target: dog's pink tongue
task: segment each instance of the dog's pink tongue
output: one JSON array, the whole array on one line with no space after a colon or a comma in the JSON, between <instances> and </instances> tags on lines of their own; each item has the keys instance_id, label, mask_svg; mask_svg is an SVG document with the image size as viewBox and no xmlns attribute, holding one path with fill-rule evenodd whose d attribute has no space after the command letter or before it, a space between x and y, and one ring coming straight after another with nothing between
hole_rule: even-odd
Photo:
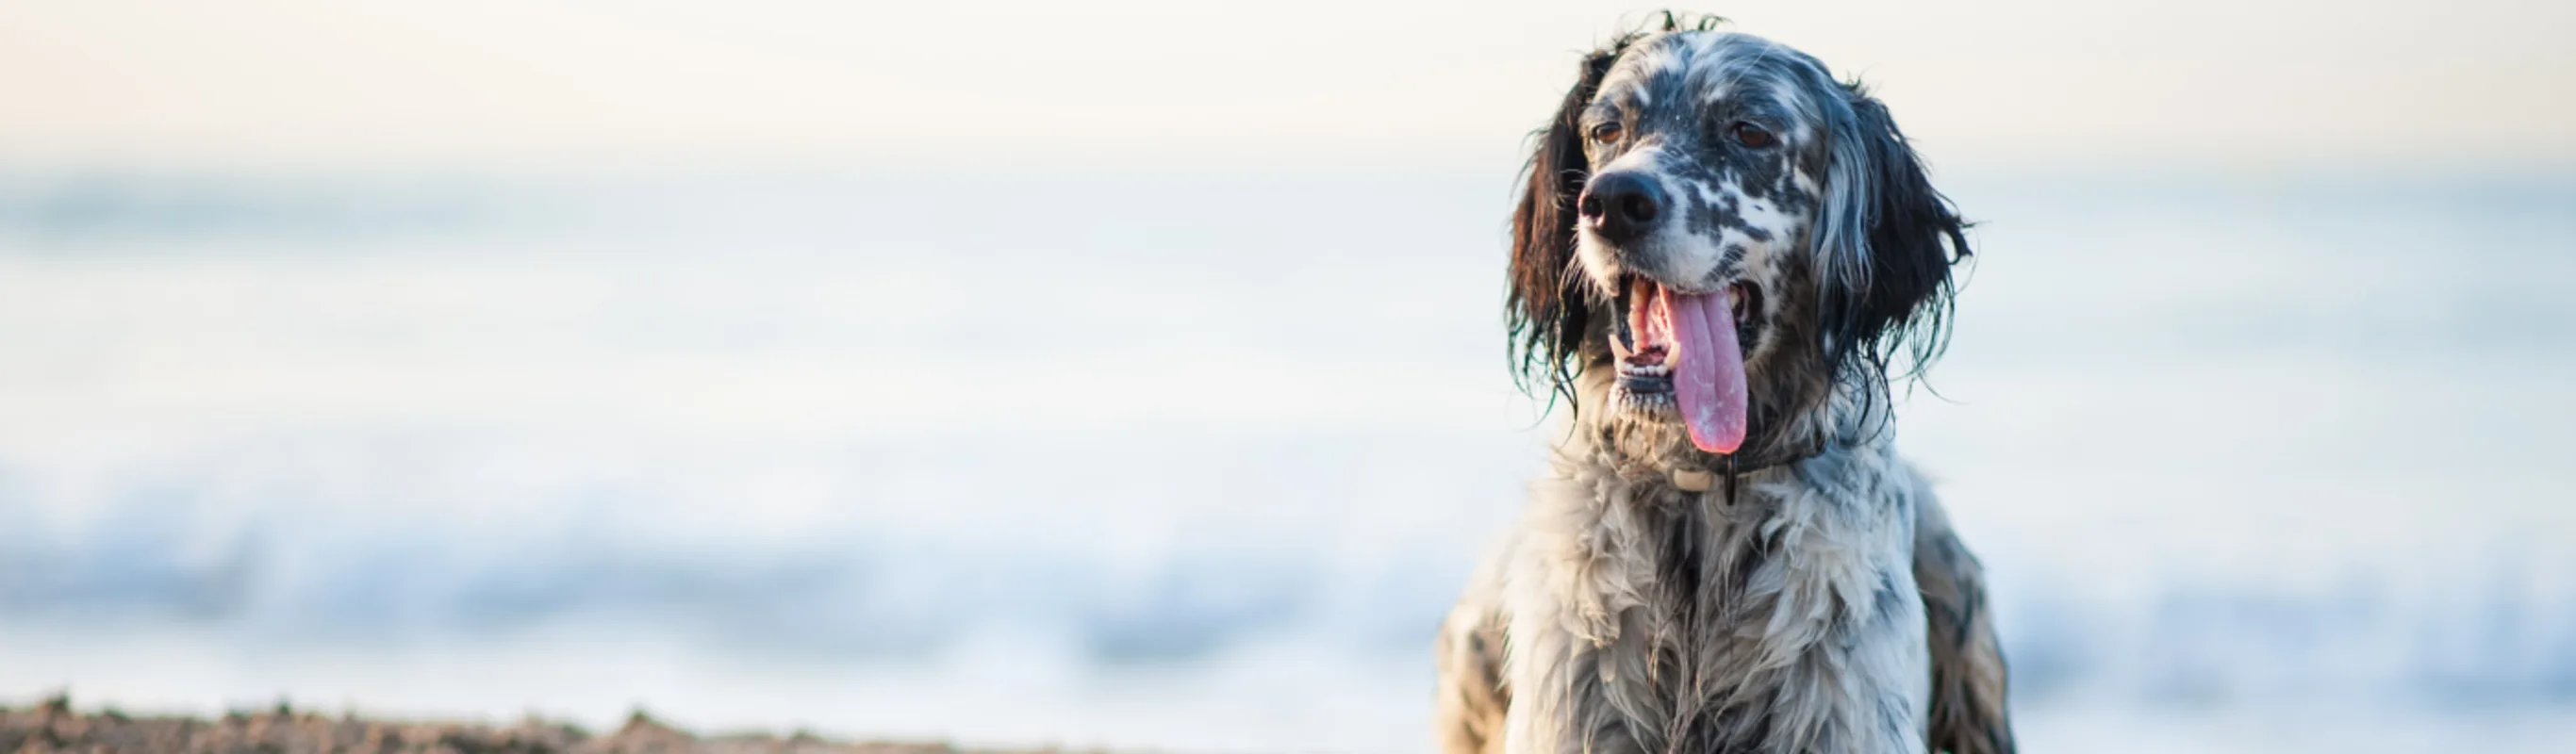
<instances>
[{"instance_id":1,"label":"dog's pink tongue","mask_svg":"<svg viewBox=\"0 0 2576 754\"><path fill-rule=\"evenodd\" d=\"M1677 405L1695 446L1711 453L1732 453L1741 448L1747 429L1747 379L1727 292L1705 295L1680 294L1667 289L1665 297L1674 334L1671 372Z\"/></svg>"}]
</instances>

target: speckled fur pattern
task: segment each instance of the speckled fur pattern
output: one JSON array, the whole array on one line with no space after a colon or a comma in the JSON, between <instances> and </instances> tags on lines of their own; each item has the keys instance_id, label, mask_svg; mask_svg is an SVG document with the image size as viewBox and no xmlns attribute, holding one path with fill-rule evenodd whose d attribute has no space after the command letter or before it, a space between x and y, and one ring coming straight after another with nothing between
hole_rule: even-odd
<instances>
[{"instance_id":1,"label":"speckled fur pattern","mask_svg":"<svg viewBox=\"0 0 2576 754\"><path fill-rule=\"evenodd\" d=\"M1510 313L1524 375L1573 405L1549 474L1533 485L1525 518L1473 581L1439 636L1439 732L1449 754L1609 754L1629 752L2012 752L2002 662L1985 609L1982 577L1921 474L1893 452L1889 360L1909 354L1918 370L1936 354L1952 288L1948 268L1968 252L1959 217L1935 190L1883 107L1856 85L1837 83L1814 58L1763 39L1669 21L1662 32L1631 35L1592 55L1538 147L1515 224ZM1744 326L1751 434L1735 458L1698 451L1670 418L1619 410L1608 338L1620 315L1609 299L1626 274L1682 286L1748 282L1769 293ZM1578 227L1569 208L1590 174L1642 170L1678 201L1673 219L1642 240L1613 245ZM1751 120L1780 138L1766 148L1721 140L1729 125ZM1682 488L1678 472L1719 471L1728 483L1703 492ZM1591 139L1605 119L1622 123L1617 140Z\"/></svg>"}]
</instances>

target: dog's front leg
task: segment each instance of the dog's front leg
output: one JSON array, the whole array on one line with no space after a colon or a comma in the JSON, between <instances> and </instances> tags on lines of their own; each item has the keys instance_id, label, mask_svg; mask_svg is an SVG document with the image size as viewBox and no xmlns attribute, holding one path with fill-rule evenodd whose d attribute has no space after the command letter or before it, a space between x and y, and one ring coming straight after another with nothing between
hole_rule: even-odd
<instances>
[{"instance_id":1,"label":"dog's front leg","mask_svg":"<svg viewBox=\"0 0 2576 754\"><path fill-rule=\"evenodd\" d=\"M1839 697L1827 714L1835 719L1827 725L1829 744L1812 748L1779 750L1920 754L1926 751L1925 731L1930 695L1931 670L1923 613L1909 563L1889 565L1891 575L1881 580L1898 597L1880 600L1873 614L1853 620L1836 636L1820 644L1816 651L1837 655L1826 662L1810 665L1822 677L1810 679L1819 685L1841 687L1827 692ZM1838 673L1824 668L1841 668Z\"/></svg>"},{"instance_id":2,"label":"dog's front leg","mask_svg":"<svg viewBox=\"0 0 2576 754\"><path fill-rule=\"evenodd\" d=\"M1763 752L1924 753L1926 722L1931 693L1931 662L1923 602L1914 573L1911 500L1901 498L1869 515L1806 528L1781 546L1785 555L1772 561L1754 581L1780 584L1765 642L1782 652Z\"/></svg>"}]
</instances>

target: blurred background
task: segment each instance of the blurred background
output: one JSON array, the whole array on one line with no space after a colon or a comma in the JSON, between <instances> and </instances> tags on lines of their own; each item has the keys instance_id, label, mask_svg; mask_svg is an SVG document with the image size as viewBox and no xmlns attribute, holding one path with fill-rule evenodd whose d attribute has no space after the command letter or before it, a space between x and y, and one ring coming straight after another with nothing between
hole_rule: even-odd
<instances>
[{"instance_id":1,"label":"blurred background","mask_svg":"<svg viewBox=\"0 0 2576 754\"><path fill-rule=\"evenodd\" d=\"M696 727L1206 752L1428 751L1432 628L1541 465L1549 424L1507 378L1501 320L1503 225L1527 132L1550 116L1583 50L1645 20L1651 6L1590 2L646 2L21 0L0 9L0 704L69 688L82 706L201 714L276 702L381 715L510 719L531 711L606 727L637 707ZM2564 751L2576 729L2576 233L2576 5L2560 2L2009 2L1744 2L1706 8L1872 82L1979 230L1951 353L1902 407L1901 447L1931 471L1992 578L2028 751Z\"/></svg>"}]
</instances>

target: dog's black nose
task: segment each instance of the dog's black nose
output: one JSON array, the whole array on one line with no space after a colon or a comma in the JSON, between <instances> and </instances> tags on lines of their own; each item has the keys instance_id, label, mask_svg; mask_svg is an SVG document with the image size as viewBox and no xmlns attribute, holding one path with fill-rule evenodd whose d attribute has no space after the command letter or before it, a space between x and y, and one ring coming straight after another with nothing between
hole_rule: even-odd
<instances>
[{"instance_id":1,"label":"dog's black nose","mask_svg":"<svg viewBox=\"0 0 2576 754\"><path fill-rule=\"evenodd\" d=\"M1579 199L1578 206L1582 221L1605 239L1614 243L1625 243L1651 234L1665 204L1658 182L1636 173L1624 171L1599 174L1591 179Z\"/></svg>"}]
</instances>

